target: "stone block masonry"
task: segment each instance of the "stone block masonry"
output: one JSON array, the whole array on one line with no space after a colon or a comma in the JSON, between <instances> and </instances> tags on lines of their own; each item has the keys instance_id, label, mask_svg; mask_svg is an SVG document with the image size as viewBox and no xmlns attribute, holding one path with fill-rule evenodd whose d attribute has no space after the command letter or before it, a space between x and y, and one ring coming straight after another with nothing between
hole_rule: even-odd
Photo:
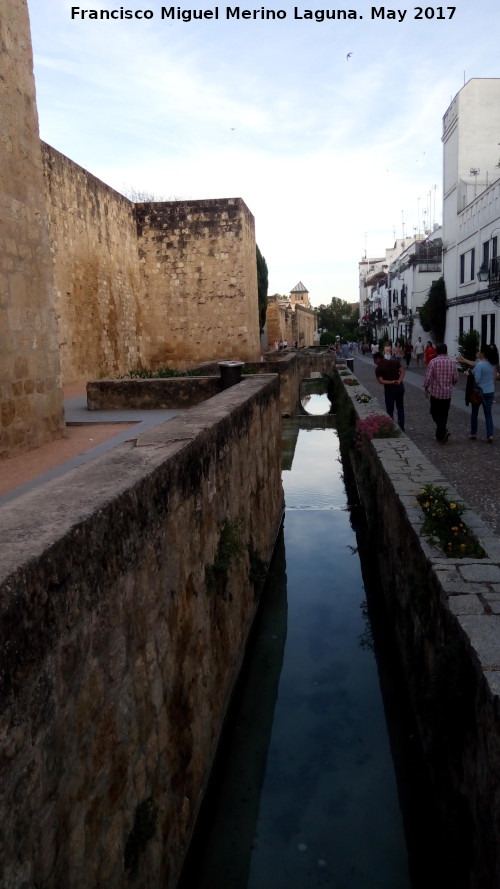
<instances>
[{"instance_id":1,"label":"stone block masonry","mask_svg":"<svg viewBox=\"0 0 500 889\"><path fill-rule=\"evenodd\" d=\"M57 330L54 301L54 286L44 201L44 193L28 14L24 0L0 0L0 97L2 112L0 141L0 458L27 450L63 435L64 426Z\"/></svg>"},{"instance_id":2,"label":"stone block masonry","mask_svg":"<svg viewBox=\"0 0 500 889\"><path fill-rule=\"evenodd\" d=\"M143 323L144 307L139 272L134 204L43 141L41 147L45 184L46 210L49 223L50 242L56 293L56 304L63 383L77 382L95 376L116 375L141 365L146 359L144 352L145 341Z\"/></svg>"},{"instance_id":3,"label":"stone block masonry","mask_svg":"<svg viewBox=\"0 0 500 889\"><path fill-rule=\"evenodd\" d=\"M134 204L44 142L41 146L46 190L46 203L54 276L63 383L124 374L137 366L154 370L163 365L181 369L204 360L218 358L258 359L260 347L254 219L241 198L183 202Z\"/></svg>"},{"instance_id":4,"label":"stone block masonry","mask_svg":"<svg viewBox=\"0 0 500 889\"><path fill-rule=\"evenodd\" d=\"M228 702L239 669L257 603L262 566L268 562L282 517L279 386L277 377L253 376L132 441L0 509L0 774L0 885L5 889L39 886L48 889L110 889L154 886L174 889L205 786Z\"/></svg>"},{"instance_id":5,"label":"stone block masonry","mask_svg":"<svg viewBox=\"0 0 500 889\"><path fill-rule=\"evenodd\" d=\"M260 347L254 219L241 198L140 205L131 202L39 138L27 0L0 0L0 89L2 116L0 183L0 460L65 434L61 385L96 378L122 375L136 367L157 369L160 364L182 368L209 358L258 359Z\"/></svg>"},{"instance_id":6,"label":"stone block masonry","mask_svg":"<svg viewBox=\"0 0 500 889\"><path fill-rule=\"evenodd\" d=\"M136 208L139 255L144 294L145 351L149 365L154 368L162 364L180 368L215 358L237 358L243 360L257 360L260 348L255 236L253 216L240 198L168 203L137 204Z\"/></svg>"},{"instance_id":7,"label":"stone block masonry","mask_svg":"<svg viewBox=\"0 0 500 889\"><path fill-rule=\"evenodd\" d=\"M367 513L380 572L425 755L440 808L443 858L449 864L449 884L464 889L497 889L500 884L500 744L500 544L495 534L468 508L463 519L483 547L486 559L448 558L421 537L424 514L414 498L426 483L446 487L450 501L464 501L408 437L362 440L360 451L345 452L347 441L353 438L354 417L364 418L373 413L386 413L376 397L366 405L356 402L356 394L366 391L363 386L347 387L337 378L338 417L342 417L344 459L352 461L360 496Z\"/></svg>"}]
</instances>

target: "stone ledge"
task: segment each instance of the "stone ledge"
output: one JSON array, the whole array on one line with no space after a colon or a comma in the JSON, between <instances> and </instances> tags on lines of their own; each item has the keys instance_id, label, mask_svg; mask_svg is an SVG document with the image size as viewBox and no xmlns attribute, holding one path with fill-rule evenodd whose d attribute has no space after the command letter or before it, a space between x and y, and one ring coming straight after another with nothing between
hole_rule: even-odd
<instances>
[{"instance_id":1,"label":"stone ledge","mask_svg":"<svg viewBox=\"0 0 500 889\"><path fill-rule=\"evenodd\" d=\"M451 823L459 807L463 821L458 834L452 830L446 838L449 855L463 863L467 889L496 889L500 884L500 649L500 543L487 526L404 433L399 438L365 440L352 461L360 495L370 521L379 568L423 744L445 825ZM486 559L448 559L419 535L424 516L413 495L427 482L447 487L450 497L466 506L463 519L486 552ZM356 402L356 393L368 390L361 385L352 390L336 379L337 396L352 408L352 416L363 419L373 413L387 413L375 397L366 405Z\"/></svg>"}]
</instances>

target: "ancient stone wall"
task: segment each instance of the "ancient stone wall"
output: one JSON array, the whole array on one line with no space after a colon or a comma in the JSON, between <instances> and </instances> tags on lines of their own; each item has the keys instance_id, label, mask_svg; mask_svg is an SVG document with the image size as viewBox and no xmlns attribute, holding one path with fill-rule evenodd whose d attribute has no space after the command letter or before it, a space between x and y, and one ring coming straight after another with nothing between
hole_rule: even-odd
<instances>
[{"instance_id":1,"label":"ancient stone wall","mask_svg":"<svg viewBox=\"0 0 500 889\"><path fill-rule=\"evenodd\" d=\"M0 458L11 456L61 436L64 428L57 331L54 309L54 289L44 204L44 194L28 14L25 0L0 0L0 102L2 110L2 122L0 133Z\"/></svg>"},{"instance_id":2,"label":"ancient stone wall","mask_svg":"<svg viewBox=\"0 0 500 889\"><path fill-rule=\"evenodd\" d=\"M281 301L278 295L273 295L268 298L266 317L266 323L269 349L273 349L275 344L285 340L291 345L293 338L292 319L293 315L292 311L288 303Z\"/></svg>"},{"instance_id":3,"label":"ancient stone wall","mask_svg":"<svg viewBox=\"0 0 500 889\"><path fill-rule=\"evenodd\" d=\"M228 702L240 666L263 575L281 521L283 498L281 481L279 385L276 377L251 376L217 396L66 475L0 509L0 706L0 883L3 889L38 886L47 889L120 889L152 887L174 888L208 775Z\"/></svg>"},{"instance_id":4,"label":"ancient stone wall","mask_svg":"<svg viewBox=\"0 0 500 889\"><path fill-rule=\"evenodd\" d=\"M215 357L255 360L260 352L255 233L253 216L240 198L216 200L137 204L139 248L146 310L144 321L147 341L146 352L148 364L153 367L163 364L180 368Z\"/></svg>"},{"instance_id":5,"label":"ancient stone wall","mask_svg":"<svg viewBox=\"0 0 500 889\"><path fill-rule=\"evenodd\" d=\"M42 143L47 206L57 297L57 309L63 378L65 383L125 373L135 367L157 368L162 365L179 368L207 359L224 358L256 359L260 351L254 224L253 218L241 199L164 203L134 204L49 146Z\"/></svg>"},{"instance_id":6,"label":"ancient stone wall","mask_svg":"<svg viewBox=\"0 0 500 889\"><path fill-rule=\"evenodd\" d=\"M134 204L43 141L41 145L46 191L46 203L53 260L62 372L64 384L106 375L111 376L126 372L142 363L144 342L143 319L144 306L139 274Z\"/></svg>"},{"instance_id":7,"label":"ancient stone wall","mask_svg":"<svg viewBox=\"0 0 500 889\"><path fill-rule=\"evenodd\" d=\"M316 314L313 309L296 304L293 319L293 338L298 344L298 348L312 346L314 342L314 334L316 330Z\"/></svg>"}]
</instances>

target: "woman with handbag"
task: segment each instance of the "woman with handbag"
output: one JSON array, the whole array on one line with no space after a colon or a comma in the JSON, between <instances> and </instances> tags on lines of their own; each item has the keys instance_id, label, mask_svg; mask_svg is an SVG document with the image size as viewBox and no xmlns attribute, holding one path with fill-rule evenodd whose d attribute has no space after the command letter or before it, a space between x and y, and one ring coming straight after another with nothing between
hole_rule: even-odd
<instances>
[{"instance_id":1,"label":"woman with handbag","mask_svg":"<svg viewBox=\"0 0 500 889\"><path fill-rule=\"evenodd\" d=\"M492 407L494 399L494 381L496 374L496 357L493 349L485 344L478 353L478 359L469 373L473 375L475 384L470 396L471 408L471 422L470 439L475 440L477 435L479 406L482 404L485 418L487 442L493 443L493 428ZM475 394L479 388L479 393Z\"/></svg>"}]
</instances>

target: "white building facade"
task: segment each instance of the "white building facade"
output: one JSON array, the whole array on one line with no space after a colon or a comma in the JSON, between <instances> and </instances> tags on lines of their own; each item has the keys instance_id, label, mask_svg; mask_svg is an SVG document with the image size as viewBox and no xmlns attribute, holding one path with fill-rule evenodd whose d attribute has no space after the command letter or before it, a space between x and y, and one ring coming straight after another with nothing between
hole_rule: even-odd
<instances>
[{"instance_id":1,"label":"white building facade","mask_svg":"<svg viewBox=\"0 0 500 889\"><path fill-rule=\"evenodd\" d=\"M496 342L500 337L500 286L498 261L500 236L500 78L490 79L471 79L457 94L443 118L443 229L444 275L447 294L447 307L446 340L450 354L456 353L457 338L461 332L473 329L479 332L481 342Z\"/></svg>"},{"instance_id":2,"label":"white building facade","mask_svg":"<svg viewBox=\"0 0 500 889\"><path fill-rule=\"evenodd\" d=\"M397 340L402 342L413 341L419 336L426 337L419 323L418 310L426 300L432 283L442 276L442 229L437 226L431 234L409 239L401 239L395 242L395 246L386 252L386 263L378 270L374 270L367 279L366 288L368 292L365 298L361 323L370 324L374 339L386 338L393 343Z\"/></svg>"}]
</instances>

